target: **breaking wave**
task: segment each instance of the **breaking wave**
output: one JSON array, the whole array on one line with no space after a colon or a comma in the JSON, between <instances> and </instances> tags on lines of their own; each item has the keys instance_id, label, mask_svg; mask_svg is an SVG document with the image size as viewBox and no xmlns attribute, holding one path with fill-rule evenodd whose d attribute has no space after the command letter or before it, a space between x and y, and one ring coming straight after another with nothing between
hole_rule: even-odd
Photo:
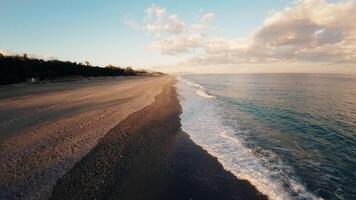
<instances>
[{"instance_id":1,"label":"breaking wave","mask_svg":"<svg viewBox=\"0 0 356 200\"><path fill-rule=\"evenodd\" d=\"M202 85L195 83L192 82L187 80L180 77L177 77L178 80L183 82L187 84L196 88L196 94L202 97L209 98L215 98L215 96L213 96L207 93L205 89Z\"/></svg>"}]
</instances>

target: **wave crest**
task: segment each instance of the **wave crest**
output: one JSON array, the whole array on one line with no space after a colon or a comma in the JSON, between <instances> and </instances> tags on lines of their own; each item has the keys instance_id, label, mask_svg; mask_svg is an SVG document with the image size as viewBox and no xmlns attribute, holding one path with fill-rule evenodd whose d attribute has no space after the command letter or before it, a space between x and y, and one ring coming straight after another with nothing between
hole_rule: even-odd
<instances>
[{"instance_id":1,"label":"wave crest","mask_svg":"<svg viewBox=\"0 0 356 200\"><path fill-rule=\"evenodd\" d=\"M214 96L209 94L203 86L199 84L195 83L192 82L187 80L180 77L177 77L177 79L189 85L196 87L196 94L199 96L207 98L217 98Z\"/></svg>"}]
</instances>

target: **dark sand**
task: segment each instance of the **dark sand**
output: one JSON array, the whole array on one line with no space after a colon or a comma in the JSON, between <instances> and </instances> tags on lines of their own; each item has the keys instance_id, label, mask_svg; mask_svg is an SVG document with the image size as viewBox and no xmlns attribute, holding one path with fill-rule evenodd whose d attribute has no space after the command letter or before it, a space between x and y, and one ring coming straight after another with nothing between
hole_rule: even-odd
<instances>
[{"instance_id":1,"label":"dark sand","mask_svg":"<svg viewBox=\"0 0 356 200\"><path fill-rule=\"evenodd\" d=\"M268 199L260 193L247 181L239 180L230 173L224 170L221 164L204 150L192 142L187 135L181 131L179 116L181 110L172 81L156 99L154 103L137 112L130 115L107 133L90 152L90 153L79 162L63 177L57 183L53 190L51 199L143 199L147 200L154 199L202 199L206 200L213 199Z\"/></svg>"}]
</instances>

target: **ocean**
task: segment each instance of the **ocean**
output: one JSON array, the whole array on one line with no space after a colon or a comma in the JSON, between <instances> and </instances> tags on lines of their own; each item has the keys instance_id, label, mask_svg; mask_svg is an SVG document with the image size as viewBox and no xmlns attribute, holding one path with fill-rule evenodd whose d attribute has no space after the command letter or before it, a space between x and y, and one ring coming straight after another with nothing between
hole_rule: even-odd
<instances>
[{"instance_id":1,"label":"ocean","mask_svg":"<svg viewBox=\"0 0 356 200\"><path fill-rule=\"evenodd\" d=\"M233 173L237 178L247 180L261 192L267 195L271 199L281 200L290 199L356 199L356 76L350 75L314 74L242 74L240 75L183 75L178 77L176 85L182 109L181 120L183 131L190 135L193 141L219 160L225 169Z\"/></svg>"}]
</instances>

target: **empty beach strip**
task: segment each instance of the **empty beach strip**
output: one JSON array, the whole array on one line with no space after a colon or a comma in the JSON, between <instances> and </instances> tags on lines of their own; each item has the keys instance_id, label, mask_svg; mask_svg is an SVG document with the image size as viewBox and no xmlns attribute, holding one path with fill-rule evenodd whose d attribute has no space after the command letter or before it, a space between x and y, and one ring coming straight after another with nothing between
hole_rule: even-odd
<instances>
[{"instance_id":1,"label":"empty beach strip","mask_svg":"<svg viewBox=\"0 0 356 200\"><path fill-rule=\"evenodd\" d=\"M0 199L221 199L267 199L247 181L239 180L233 175L225 170L217 160L191 141L188 135L181 131L180 118L181 109L175 87L176 79L170 75L144 77L112 77L76 80L77 81L34 84L23 84L4 86L0 88L0 130L0 161L1 165L0 178Z\"/></svg>"}]
</instances>

